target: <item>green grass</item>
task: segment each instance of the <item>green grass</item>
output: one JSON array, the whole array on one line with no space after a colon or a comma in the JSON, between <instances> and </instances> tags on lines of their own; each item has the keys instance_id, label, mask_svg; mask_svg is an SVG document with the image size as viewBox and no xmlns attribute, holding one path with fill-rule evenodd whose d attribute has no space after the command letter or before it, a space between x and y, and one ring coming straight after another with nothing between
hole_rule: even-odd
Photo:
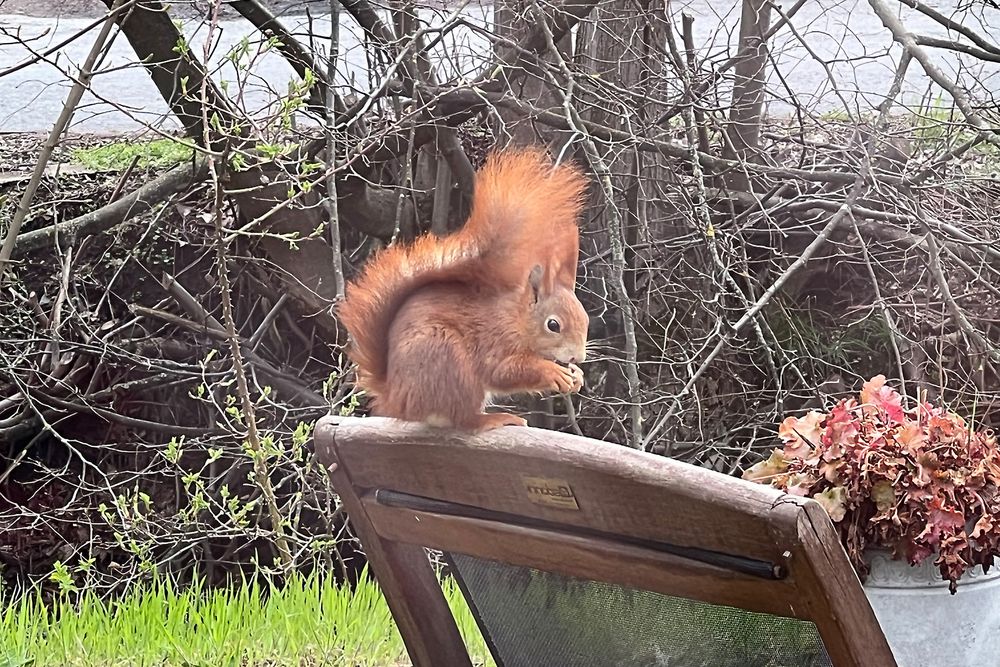
<instances>
[{"instance_id":1,"label":"green grass","mask_svg":"<svg viewBox=\"0 0 1000 667\"><path fill-rule=\"evenodd\" d=\"M862 319L851 322L833 321L816 321L808 309L790 309L776 313L769 321L770 327L784 347L800 359L818 361L833 368L865 368L882 367L891 360L891 332L883 317L877 313L872 313Z\"/></svg>"},{"instance_id":2,"label":"green grass","mask_svg":"<svg viewBox=\"0 0 1000 667\"><path fill-rule=\"evenodd\" d=\"M167 582L138 587L119 601L104 602L91 592L48 608L35 595L26 597L0 610L0 667L175 667L306 666L395 667L409 664L402 641L381 593L373 583L362 582L354 592L317 577L296 578L282 588L264 591L253 585L206 591L197 586L177 590ZM473 656L480 665L488 653L469 610L456 585L449 579L442 586Z\"/></svg>"},{"instance_id":3,"label":"green grass","mask_svg":"<svg viewBox=\"0 0 1000 667\"><path fill-rule=\"evenodd\" d=\"M35 596L26 596L0 607L0 667L402 667L410 664L384 598L375 584L363 580L353 592L318 577L296 577L279 589L249 585L206 591L199 586L176 588L166 581L135 587L125 597L107 603L91 592L69 594L63 602L48 607ZM571 648L599 664L654 664L665 649L679 664L721 667L809 667L822 663L816 629L792 620L739 612L692 601L612 587L594 586L519 567L481 590L481 602L488 608L525 609L530 630L518 629L519 651L527 656L551 654L553 633L568 638ZM470 611L454 580L445 579L442 588L475 664L494 666Z\"/></svg>"},{"instance_id":4,"label":"green grass","mask_svg":"<svg viewBox=\"0 0 1000 667\"><path fill-rule=\"evenodd\" d=\"M171 139L159 139L145 142L119 142L88 148L76 148L72 154L75 161L91 169L106 170L124 170L138 156L137 168L169 168L191 157L192 151L190 147Z\"/></svg>"}]
</instances>

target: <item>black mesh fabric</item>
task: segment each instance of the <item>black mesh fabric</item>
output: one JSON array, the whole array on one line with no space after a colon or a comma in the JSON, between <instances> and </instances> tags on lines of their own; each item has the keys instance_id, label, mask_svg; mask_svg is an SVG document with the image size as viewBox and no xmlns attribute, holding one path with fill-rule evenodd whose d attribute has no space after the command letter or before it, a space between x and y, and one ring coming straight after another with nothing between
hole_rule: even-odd
<instances>
[{"instance_id":1,"label":"black mesh fabric","mask_svg":"<svg viewBox=\"0 0 1000 667\"><path fill-rule=\"evenodd\" d=\"M446 556L499 667L603 667L624 666L647 667L823 667L832 665L813 623L624 588L453 553Z\"/></svg>"}]
</instances>

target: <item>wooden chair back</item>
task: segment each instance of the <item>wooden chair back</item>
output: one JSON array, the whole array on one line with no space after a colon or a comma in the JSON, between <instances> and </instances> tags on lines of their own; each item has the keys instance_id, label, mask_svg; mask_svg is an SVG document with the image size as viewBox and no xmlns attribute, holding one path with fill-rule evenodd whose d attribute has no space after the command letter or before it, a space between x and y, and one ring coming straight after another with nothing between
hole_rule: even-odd
<instances>
[{"instance_id":1,"label":"wooden chair back","mask_svg":"<svg viewBox=\"0 0 1000 667\"><path fill-rule=\"evenodd\" d=\"M316 456L327 467L400 630L412 662L418 667L472 665L424 547L572 577L814 623L832 663L839 667L893 667L894 659L857 577L824 510L817 503L767 487L666 458L583 437L531 428L503 428L476 437L385 418L322 418L315 431Z\"/></svg>"}]
</instances>

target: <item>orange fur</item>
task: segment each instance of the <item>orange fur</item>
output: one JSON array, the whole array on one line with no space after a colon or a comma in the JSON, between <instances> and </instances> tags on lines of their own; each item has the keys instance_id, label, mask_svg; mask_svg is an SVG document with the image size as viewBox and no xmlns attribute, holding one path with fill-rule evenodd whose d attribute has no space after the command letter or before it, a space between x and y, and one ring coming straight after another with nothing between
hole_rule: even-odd
<instances>
[{"instance_id":1,"label":"orange fur","mask_svg":"<svg viewBox=\"0 0 1000 667\"><path fill-rule=\"evenodd\" d=\"M349 288L338 312L353 341L348 353L359 369L359 385L375 397L376 414L478 430L523 422L518 416L482 414L484 404L492 393L578 389L583 377L579 370L562 368L555 360L571 364L583 360L588 319L573 291L579 250L578 218L587 181L577 168L565 165L557 167L538 149L494 153L477 175L471 213L464 227L447 237L422 236L409 245L397 244L376 254ZM554 317L564 324L559 336L545 329L547 321Z\"/></svg>"}]
</instances>

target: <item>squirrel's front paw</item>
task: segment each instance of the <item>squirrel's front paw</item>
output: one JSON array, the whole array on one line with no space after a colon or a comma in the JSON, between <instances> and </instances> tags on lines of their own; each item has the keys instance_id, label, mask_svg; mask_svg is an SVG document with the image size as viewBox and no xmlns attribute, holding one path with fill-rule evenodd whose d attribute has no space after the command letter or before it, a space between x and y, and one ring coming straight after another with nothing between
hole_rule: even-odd
<instances>
[{"instance_id":1,"label":"squirrel's front paw","mask_svg":"<svg viewBox=\"0 0 1000 667\"><path fill-rule=\"evenodd\" d=\"M584 387L584 377L582 369L574 364L569 364L568 367L573 377L573 385L571 389L572 393L578 392Z\"/></svg>"},{"instance_id":2,"label":"squirrel's front paw","mask_svg":"<svg viewBox=\"0 0 1000 667\"><path fill-rule=\"evenodd\" d=\"M580 390L583 384L583 377L582 370L572 364L567 367L554 363L552 365L551 388L558 393L563 394L572 393Z\"/></svg>"}]
</instances>

